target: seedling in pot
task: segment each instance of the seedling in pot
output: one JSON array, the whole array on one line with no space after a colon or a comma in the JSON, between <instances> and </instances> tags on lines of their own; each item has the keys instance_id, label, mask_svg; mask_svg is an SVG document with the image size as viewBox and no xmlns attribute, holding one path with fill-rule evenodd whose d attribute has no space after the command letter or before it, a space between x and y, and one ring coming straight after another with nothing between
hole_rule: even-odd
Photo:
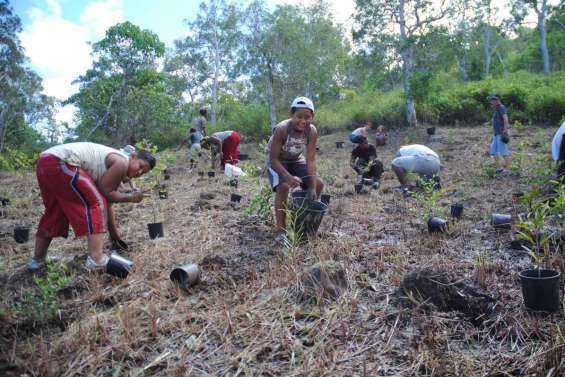
<instances>
[{"instance_id":1,"label":"seedling in pot","mask_svg":"<svg viewBox=\"0 0 565 377\"><path fill-rule=\"evenodd\" d=\"M430 127L426 129L426 131L429 137L430 136L436 135L435 134L436 128L434 127Z\"/></svg>"},{"instance_id":2,"label":"seedling in pot","mask_svg":"<svg viewBox=\"0 0 565 377\"><path fill-rule=\"evenodd\" d=\"M230 197L230 201L233 202L237 202L239 203L242 198L242 196L238 194L232 193Z\"/></svg>"},{"instance_id":3,"label":"seedling in pot","mask_svg":"<svg viewBox=\"0 0 565 377\"><path fill-rule=\"evenodd\" d=\"M343 149L344 145L344 142L342 141L337 141L336 144L336 148L339 149Z\"/></svg>"},{"instance_id":4,"label":"seedling in pot","mask_svg":"<svg viewBox=\"0 0 565 377\"><path fill-rule=\"evenodd\" d=\"M522 286L522 290L525 306L533 310L554 311L558 311L561 304L560 297L560 272L549 269L543 269L542 267L550 267L548 264L552 254L551 245L552 247L553 234L543 234L544 227L548 218L553 212L552 206L547 202L533 203L532 210L527 216L527 220L520 223L516 226L521 230L516 233L532 247L522 245L534 261L534 269L521 271L519 275Z\"/></svg>"},{"instance_id":5,"label":"seedling in pot","mask_svg":"<svg viewBox=\"0 0 565 377\"><path fill-rule=\"evenodd\" d=\"M157 213L157 201L153 198L152 202L153 216L153 223L151 223L147 224L148 228L149 235L151 239L162 238L164 237L164 229L163 224L162 222L158 222L156 221Z\"/></svg>"}]
</instances>

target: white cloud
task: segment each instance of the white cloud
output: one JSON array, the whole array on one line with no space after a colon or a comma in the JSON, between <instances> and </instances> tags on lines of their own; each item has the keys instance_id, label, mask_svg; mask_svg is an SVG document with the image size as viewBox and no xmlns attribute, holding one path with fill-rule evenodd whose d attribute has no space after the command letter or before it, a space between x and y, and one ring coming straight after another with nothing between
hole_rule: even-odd
<instances>
[{"instance_id":1,"label":"white cloud","mask_svg":"<svg viewBox=\"0 0 565 377\"><path fill-rule=\"evenodd\" d=\"M92 3L86 8L80 17L80 23L72 22L64 18L61 6L58 0L45 0L46 11L33 6L29 11L30 21L29 25L25 25L20 38L33 67L43 78L44 93L65 100L78 90L77 86L70 83L92 66L91 48L88 42L101 39L108 27L122 20L121 0L109 0ZM56 116L59 121L66 121L71 123L73 107L68 106L61 109Z\"/></svg>"},{"instance_id":2,"label":"white cloud","mask_svg":"<svg viewBox=\"0 0 565 377\"><path fill-rule=\"evenodd\" d=\"M117 23L121 22L123 18L122 5L121 0L108 0L90 4L81 15L80 20L84 25L90 28L98 39L104 37L106 30Z\"/></svg>"}]
</instances>

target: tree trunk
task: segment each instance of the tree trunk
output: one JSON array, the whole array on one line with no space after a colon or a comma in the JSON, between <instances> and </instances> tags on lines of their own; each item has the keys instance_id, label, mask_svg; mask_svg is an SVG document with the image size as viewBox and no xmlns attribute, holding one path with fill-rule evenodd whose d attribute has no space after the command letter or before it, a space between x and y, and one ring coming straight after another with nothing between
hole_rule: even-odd
<instances>
[{"instance_id":1,"label":"tree trunk","mask_svg":"<svg viewBox=\"0 0 565 377\"><path fill-rule=\"evenodd\" d=\"M547 75L550 73L550 60L549 53L547 45L546 36L545 24L546 12L546 3L544 0L541 8L538 12L536 8L536 10L538 17L538 27L540 35L540 48L543 61L543 73Z\"/></svg>"},{"instance_id":2,"label":"tree trunk","mask_svg":"<svg viewBox=\"0 0 565 377\"><path fill-rule=\"evenodd\" d=\"M214 36L214 73L212 91L212 100L211 123L214 128L216 126L217 118L218 96L218 72L220 68L219 65L219 44L216 33L217 31L216 29ZM213 26L216 27L216 25Z\"/></svg>"},{"instance_id":3,"label":"tree trunk","mask_svg":"<svg viewBox=\"0 0 565 377\"><path fill-rule=\"evenodd\" d=\"M485 61L485 78L489 78L490 74L491 56L491 32L489 26L486 26L483 33L483 37L484 47L483 46Z\"/></svg>"},{"instance_id":4,"label":"tree trunk","mask_svg":"<svg viewBox=\"0 0 565 377\"><path fill-rule=\"evenodd\" d=\"M400 0L399 5L399 12L398 16L400 31L400 35L401 55L403 63L403 84L406 101L405 105L406 119L407 125L414 128L417 124L417 120L412 91L412 81L414 64L413 59L413 48L407 37L406 30L404 0Z\"/></svg>"},{"instance_id":5,"label":"tree trunk","mask_svg":"<svg viewBox=\"0 0 565 377\"><path fill-rule=\"evenodd\" d=\"M458 57L458 64L462 79L467 82L469 78L467 69L466 60L466 56L464 55L460 57Z\"/></svg>"},{"instance_id":6,"label":"tree trunk","mask_svg":"<svg viewBox=\"0 0 565 377\"><path fill-rule=\"evenodd\" d=\"M3 150L5 142L5 138L7 127L7 123L6 114L8 111L8 107L7 105L3 107L1 112L0 113L0 155L3 151Z\"/></svg>"},{"instance_id":7,"label":"tree trunk","mask_svg":"<svg viewBox=\"0 0 565 377\"><path fill-rule=\"evenodd\" d=\"M268 73L266 78L267 100L269 106L270 112L270 117L271 131L275 127L276 123L276 110L274 101L273 90L273 80L274 82L272 70L269 63L268 68Z\"/></svg>"}]
</instances>

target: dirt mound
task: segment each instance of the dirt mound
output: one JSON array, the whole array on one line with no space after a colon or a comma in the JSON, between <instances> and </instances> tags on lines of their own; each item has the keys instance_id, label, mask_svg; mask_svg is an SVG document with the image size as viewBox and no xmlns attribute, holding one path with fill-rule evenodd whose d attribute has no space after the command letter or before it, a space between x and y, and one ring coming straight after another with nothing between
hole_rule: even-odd
<instances>
[{"instance_id":1,"label":"dirt mound","mask_svg":"<svg viewBox=\"0 0 565 377\"><path fill-rule=\"evenodd\" d=\"M334 300L338 298L348 286L346 271L341 264L333 261L326 261L328 262L318 263L308 268L301 274L300 281L293 288L295 295L300 301L315 300L319 298L324 298Z\"/></svg>"},{"instance_id":2,"label":"dirt mound","mask_svg":"<svg viewBox=\"0 0 565 377\"><path fill-rule=\"evenodd\" d=\"M495 300L486 294L479 292L477 288L468 285L457 279L449 273L445 271L429 269L418 269L407 274L401 283L399 289L399 294L402 295L401 300L404 305L413 305L417 303L425 308L436 309L443 312L456 311L461 312L474 323L481 323L494 309Z\"/></svg>"}]
</instances>

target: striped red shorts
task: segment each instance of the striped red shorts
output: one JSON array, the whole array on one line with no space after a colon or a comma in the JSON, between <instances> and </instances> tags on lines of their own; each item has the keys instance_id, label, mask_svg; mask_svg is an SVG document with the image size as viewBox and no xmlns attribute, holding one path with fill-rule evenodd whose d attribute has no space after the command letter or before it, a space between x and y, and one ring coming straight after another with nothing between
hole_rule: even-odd
<instances>
[{"instance_id":1,"label":"striped red shorts","mask_svg":"<svg viewBox=\"0 0 565 377\"><path fill-rule=\"evenodd\" d=\"M96 185L86 172L79 168L68 164L53 155L43 154L38 161L36 172L43 202L45 207L45 211L39 223L36 235L42 238L61 237L68 237L69 222L77 236L81 236L106 232L105 212L106 208L106 199L99 191Z\"/></svg>"}]
</instances>

